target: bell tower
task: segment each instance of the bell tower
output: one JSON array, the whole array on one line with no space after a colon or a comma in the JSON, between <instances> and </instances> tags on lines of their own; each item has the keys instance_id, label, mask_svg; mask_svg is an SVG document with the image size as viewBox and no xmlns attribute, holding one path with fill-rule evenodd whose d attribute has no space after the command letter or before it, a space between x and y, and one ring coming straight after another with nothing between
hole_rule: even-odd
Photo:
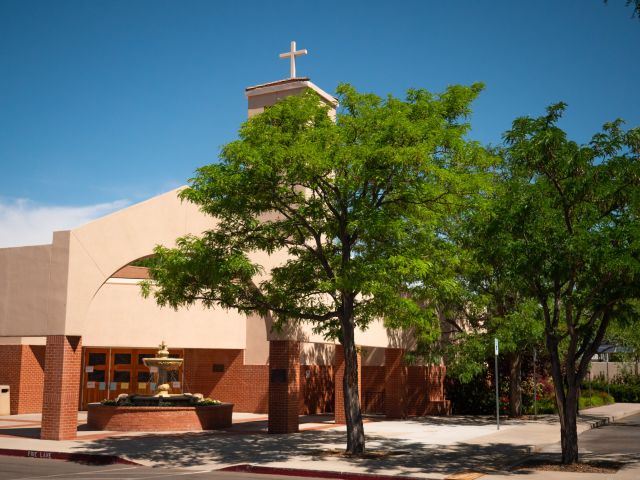
<instances>
[{"instance_id":1,"label":"bell tower","mask_svg":"<svg viewBox=\"0 0 640 480\"><path fill-rule=\"evenodd\" d=\"M335 119L335 109L338 104L337 99L318 87L310 81L309 77L296 77L296 57L307 54L307 49L296 50L296 42L292 40L290 51L280 54L280 58L290 58L290 78L259 85L248 87L244 90L248 100L248 117L250 118L264 111L265 107L272 105L281 99L291 95L298 95L308 89L314 91L324 103L330 106L330 116Z\"/></svg>"}]
</instances>

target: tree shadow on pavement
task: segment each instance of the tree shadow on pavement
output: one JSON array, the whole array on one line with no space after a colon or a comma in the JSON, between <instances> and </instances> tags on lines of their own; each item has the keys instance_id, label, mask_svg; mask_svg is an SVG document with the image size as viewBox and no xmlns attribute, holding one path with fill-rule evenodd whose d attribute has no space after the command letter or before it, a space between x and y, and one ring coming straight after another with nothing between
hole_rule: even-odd
<instances>
[{"instance_id":1,"label":"tree shadow on pavement","mask_svg":"<svg viewBox=\"0 0 640 480\"><path fill-rule=\"evenodd\" d=\"M373 458L346 457L325 454L336 449L344 449L345 432L327 431L307 431L299 433L284 435L273 435L257 433L243 434L228 432L132 436L101 439L83 445L82 452L107 455L124 456L133 461L150 462L159 466L184 467L222 467L235 464L263 465L273 463L289 463L289 467L296 468L290 462L303 460L305 469L334 470L344 470L344 467L355 468L361 472L372 473L387 469L397 475L417 473L451 473L463 470L488 471L497 468L504 468L526 454L526 447L498 444L475 445L462 443L447 446L433 445L371 435L367 435L368 447L377 451L406 452L406 454L384 455Z\"/></svg>"}]
</instances>

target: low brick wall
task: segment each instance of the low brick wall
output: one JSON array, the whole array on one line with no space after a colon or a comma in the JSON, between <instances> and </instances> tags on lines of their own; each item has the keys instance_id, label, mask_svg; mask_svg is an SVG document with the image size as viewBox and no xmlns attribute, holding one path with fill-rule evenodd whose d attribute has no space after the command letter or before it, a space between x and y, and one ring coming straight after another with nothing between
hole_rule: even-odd
<instances>
[{"instance_id":1,"label":"low brick wall","mask_svg":"<svg viewBox=\"0 0 640 480\"><path fill-rule=\"evenodd\" d=\"M89 428L95 430L124 431L189 431L212 430L232 427L232 418L233 404L227 403L219 405L184 407L143 407L107 406L96 403L88 404L88 412L87 423Z\"/></svg>"}]
</instances>

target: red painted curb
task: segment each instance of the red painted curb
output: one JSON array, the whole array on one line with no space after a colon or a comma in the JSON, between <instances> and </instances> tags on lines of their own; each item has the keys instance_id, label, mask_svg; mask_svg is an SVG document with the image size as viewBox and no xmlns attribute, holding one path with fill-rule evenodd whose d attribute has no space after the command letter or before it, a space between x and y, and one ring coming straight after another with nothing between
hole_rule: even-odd
<instances>
[{"instance_id":1,"label":"red painted curb","mask_svg":"<svg viewBox=\"0 0 640 480\"><path fill-rule=\"evenodd\" d=\"M34 450L4 449L0 447L0 455L22 457L62 460L95 465L123 464L128 465L134 465L139 466L141 464L112 455L107 455L80 453L57 452Z\"/></svg>"},{"instance_id":2,"label":"red painted curb","mask_svg":"<svg viewBox=\"0 0 640 480\"><path fill-rule=\"evenodd\" d=\"M358 473L352 472L343 472L316 470L270 467L245 464L240 464L216 470L217 471L248 473L272 475L292 476L312 478L341 479L339 480L416 480L416 477L394 476Z\"/></svg>"}]
</instances>

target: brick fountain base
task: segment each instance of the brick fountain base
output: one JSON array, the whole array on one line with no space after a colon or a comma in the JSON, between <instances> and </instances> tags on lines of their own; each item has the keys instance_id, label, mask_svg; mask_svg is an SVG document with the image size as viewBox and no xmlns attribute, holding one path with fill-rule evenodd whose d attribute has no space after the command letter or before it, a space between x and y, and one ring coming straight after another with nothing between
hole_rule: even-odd
<instances>
[{"instance_id":1,"label":"brick fountain base","mask_svg":"<svg viewBox=\"0 0 640 480\"><path fill-rule=\"evenodd\" d=\"M93 430L124 431L192 431L211 430L229 428L232 424L233 403L224 403L219 405L167 407L127 406L110 406L92 402L88 407L87 423L89 428Z\"/></svg>"}]
</instances>

